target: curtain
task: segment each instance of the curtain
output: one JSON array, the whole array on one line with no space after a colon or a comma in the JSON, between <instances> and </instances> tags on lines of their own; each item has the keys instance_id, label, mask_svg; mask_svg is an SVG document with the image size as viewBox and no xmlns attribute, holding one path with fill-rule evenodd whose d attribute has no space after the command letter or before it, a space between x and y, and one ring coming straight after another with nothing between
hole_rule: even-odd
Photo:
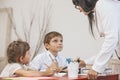
<instances>
[{"instance_id":1,"label":"curtain","mask_svg":"<svg viewBox=\"0 0 120 80\"><path fill-rule=\"evenodd\" d=\"M11 13L11 8L0 8L0 74L3 68L4 68L7 63L6 52L7 47L10 41L10 39L11 35L10 37L11 32L10 29L11 31L10 20L8 13Z\"/></svg>"},{"instance_id":2,"label":"curtain","mask_svg":"<svg viewBox=\"0 0 120 80\"><path fill-rule=\"evenodd\" d=\"M1 57L5 57L6 53L6 49L9 43L10 39L11 35L10 37L11 32L10 29L11 29L9 16L8 13L11 13L11 8L0 8L0 50L1 54L0 55Z\"/></svg>"},{"instance_id":3,"label":"curtain","mask_svg":"<svg viewBox=\"0 0 120 80\"><path fill-rule=\"evenodd\" d=\"M52 15L53 11L53 0L31 0L32 5L31 3L30 7L31 6L30 10L31 8L31 13L30 11L31 15L31 21L32 19L31 24L31 28L32 32L31 33L30 38L32 38L30 41L31 44L33 44L31 47L33 48L30 50L34 51L34 53L33 57L37 55L37 54L41 52L43 43L43 39L45 35L45 33L49 31L49 26L51 26ZM35 43L36 41L36 45ZM35 47L37 48L34 48Z\"/></svg>"},{"instance_id":4,"label":"curtain","mask_svg":"<svg viewBox=\"0 0 120 80\"><path fill-rule=\"evenodd\" d=\"M10 13L8 13L10 19L11 25L10 23L11 29L11 36L10 41L16 40L19 39L26 41L30 44L31 59L32 59L39 53L43 50L43 40L45 33L49 31L49 26L51 26L50 22L51 22L52 15L53 9L53 0L2 0L0 3L1 4L0 7L2 6L4 8L12 8L12 12Z\"/></svg>"}]
</instances>

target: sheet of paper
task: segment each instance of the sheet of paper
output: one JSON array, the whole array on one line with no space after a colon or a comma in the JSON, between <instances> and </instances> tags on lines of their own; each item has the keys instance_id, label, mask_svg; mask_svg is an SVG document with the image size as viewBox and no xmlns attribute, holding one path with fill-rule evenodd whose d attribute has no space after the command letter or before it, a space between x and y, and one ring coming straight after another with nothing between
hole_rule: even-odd
<instances>
[{"instance_id":1,"label":"sheet of paper","mask_svg":"<svg viewBox=\"0 0 120 80\"><path fill-rule=\"evenodd\" d=\"M68 73L55 73L54 76L57 77L61 77L66 75Z\"/></svg>"},{"instance_id":2,"label":"sheet of paper","mask_svg":"<svg viewBox=\"0 0 120 80\"><path fill-rule=\"evenodd\" d=\"M57 78L55 77L21 77L20 80L57 80Z\"/></svg>"},{"instance_id":3,"label":"sheet of paper","mask_svg":"<svg viewBox=\"0 0 120 80\"><path fill-rule=\"evenodd\" d=\"M19 80L19 77L14 77L16 78L3 78L3 80Z\"/></svg>"}]
</instances>

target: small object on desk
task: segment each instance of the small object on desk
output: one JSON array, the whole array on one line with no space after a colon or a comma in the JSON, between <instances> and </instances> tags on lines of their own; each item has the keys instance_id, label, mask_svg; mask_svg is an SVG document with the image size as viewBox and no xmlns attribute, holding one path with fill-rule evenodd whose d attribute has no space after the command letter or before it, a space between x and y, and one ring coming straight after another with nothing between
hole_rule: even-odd
<instances>
[{"instance_id":1,"label":"small object on desk","mask_svg":"<svg viewBox=\"0 0 120 80\"><path fill-rule=\"evenodd\" d=\"M65 68L64 66L60 72L61 73L67 73L67 65Z\"/></svg>"},{"instance_id":2,"label":"small object on desk","mask_svg":"<svg viewBox=\"0 0 120 80\"><path fill-rule=\"evenodd\" d=\"M78 74L79 70L78 72L79 65L78 62L72 62L74 61L70 62L70 64L68 64L68 78L73 79L77 79L78 78Z\"/></svg>"},{"instance_id":3,"label":"small object on desk","mask_svg":"<svg viewBox=\"0 0 120 80\"><path fill-rule=\"evenodd\" d=\"M80 63L80 58L79 59L78 57L77 62Z\"/></svg>"},{"instance_id":4,"label":"small object on desk","mask_svg":"<svg viewBox=\"0 0 120 80\"><path fill-rule=\"evenodd\" d=\"M81 72L81 68L77 69L79 70L78 73L79 75Z\"/></svg>"},{"instance_id":5,"label":"small object on desk","mask_svg":"<svg viewBox=\"0 0 120 80\"><path fill-rule=\"evenodd\" d=\"M67 66L62 69L62 70L67 69Z\"/></svg>"},{"instance_id":6,"label":"small object on desk","mask_svg":"<svg viewBox=\"0 0 120 80\"><path fill-rule=\"evenodd\" d=\"M85 74L83 75L87 74L90 69L86 68L81 68L81 74Z\"/></svg>"},{"instance_id":7,"label":"small object on desk","mask_svg":"<svg viewBox=\"0 0 120 80\"><path fill-rule=\"evenodd\" d=\"M72 60L71 59L71 58L67 58L66 60L69 65Z\"/></svg>"},{"instance_id":8,"label":"small object on desk","mask_svg":"<svg viewBox=\"0 0 120 80\"><path fill-rule=\"evenodd\" d=\"M3 80L21 80L19 78L15 77L11 78L3 78Z\"/></svg>"},{"instance_id":9,"label":"small object on desk","mask_svg":"<svg viewBox=\"0 0 120 80\"><path fill-rule=\"evenodd\" d=\"M112 69L110 68L106 68L103 73L104 74L111 74L112 73Z\"/></svg>"},{"instance_id":10,"label":"small object on desk","mask_svg":"<svg viewBox=\"0 0 120 80\"><path fill-rule=\"evenodd\" d=\"M57 77L61 77L66 75L68 73L55 73L54 76Z\"/></svg>"}]
</instances>

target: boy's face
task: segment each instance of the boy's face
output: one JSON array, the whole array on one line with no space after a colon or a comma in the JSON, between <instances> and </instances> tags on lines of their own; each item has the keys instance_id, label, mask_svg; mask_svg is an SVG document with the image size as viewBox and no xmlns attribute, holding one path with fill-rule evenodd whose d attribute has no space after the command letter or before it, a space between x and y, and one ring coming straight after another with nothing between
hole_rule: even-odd
<instances>
[{"instance_id":1,"label":"boy's face","mask_svg":"<svg viewBox=\"0 0 120 80\"><path fill-rule=\"evenodd\" d=\"M46 43L45 46L48 50L54 54L56 54L63 49L63 38L59 36L55 36L57 37L54 37L51 39L49 44Z\"/></svg>"},{"instance_id":2,"label":"boy's face","mask_svg":"<svg viewBox=\"0 0 120 80\"><path fill-rule=\"evenodd\" d=\"M28 51L30 50L26 51L26 53L24 57L22 55L20 61L22 62L20 63L27 64L28 64L30 60L30 51Z\"/></svg>"}]
</instances>

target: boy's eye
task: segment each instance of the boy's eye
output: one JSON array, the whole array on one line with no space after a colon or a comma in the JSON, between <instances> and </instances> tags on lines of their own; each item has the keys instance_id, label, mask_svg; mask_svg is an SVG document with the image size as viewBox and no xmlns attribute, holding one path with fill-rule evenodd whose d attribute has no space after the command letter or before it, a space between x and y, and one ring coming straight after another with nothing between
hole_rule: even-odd
<instances>
[{"instance_id":1,"label":"boy's eye","mask_svg":"<svg viewBox=\"0 0 120 80\"><path fill-rule=\"evenodd\" d=\"M63 40L53 40L53 42L63 42Z\"/></svg>"},{"instance_id":2,"label":"boy's eye","mask_svg":"<svg viewBox=\"0 0 120 80\"><path fill-rule=\"evenodd\" d=\"M60 40L60 42L63 42L63 40Z\"/></svg>"},{"instance_id":3,"label":"boy's eye","mask_svg":"<svg viewBox=\"0 0 120 80\"><path fill-rule=\"evenodd\" d=\"M57 42L57 40L52 41L55 42Z\"/></svg>"}]
</instances>

